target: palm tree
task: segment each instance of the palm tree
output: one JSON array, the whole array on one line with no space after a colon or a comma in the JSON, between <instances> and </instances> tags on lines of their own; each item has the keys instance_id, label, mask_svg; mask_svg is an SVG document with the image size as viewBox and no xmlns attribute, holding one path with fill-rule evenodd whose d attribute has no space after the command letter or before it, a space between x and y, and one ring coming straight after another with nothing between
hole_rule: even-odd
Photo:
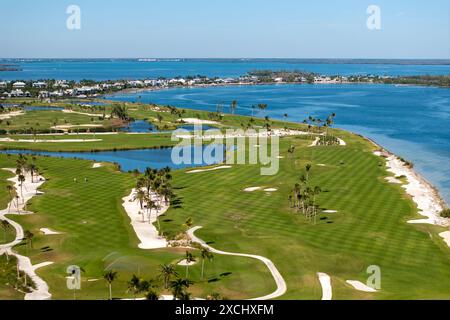
<instances>
[{"instance_id":1,"label":"palm tree","mask_svg":"<svg viewBox=\"0 0 450 320\"><path fill-rule=\"evenodd\" d=\"M187 250L185 254L186 270L186 279L188 279L189 271L189 267L190 263L191 263L196 261L194 256L188 251Z\"/></svg>"},{"instance_id":2,"label":"palm tree","mask_svg":"<svg viewBox=\"0 0 450 320\"><path fill-rule=\"evenodd\" d=\"M306 179L308 182L309 178L309 171L311 170L312 166L311 164L307 164L305 168L306 170Z\"/></svg>"},{"instance_id":3,"label":"palm tree","mask_svg":"<svg viewBox=\"0 0 450 320\"><path fill-rule=\"evenodd\" d=\"M232 115L233 114L234 114L235 111L237 107L238 102L235 100L234 99L231 103L230 107Z\"/></svg>"},{"instance_id":4,"label":"palm tree","mask_svg":"<svg viewBox=\"0 0 450 320\"><path fill-rule=\"evenodd\" d=\"M112 300L112 283L117 277L117 272L115 272L111 270L110 270L105 273L104 273L103 277L108 283L109 288L109 292L110 300Z\"/></svg>"},{"instance_id":5,"label":"palm tree","mask_svg":"<svg viewBox=\"0 0 450 320\"><path fill-rule=\"evenodd\" d=\"M136 299L136 295L139 293L140 289L140 279L135 275L133 275L130 281L127 282L127 292L131 292L133 294L134 298L135 299Z\"/></svg>"},{"instance_id":6,"label":"palm tree","mask_svg":"<svg viewBox=\"0 0 450 320\"><path fill-rule=\"evenodd\" d=\"M313 210L314 220L314 224L316 224L316 220L317 212L315 205L315 199L316 195L319 195L322 191L320 187L318 186L316 186L313 191Z\"/></svg>"},{"instance_id":7,"label":"palm tree","mask_svg":"<svg viewBox=\"0 0 450 320\"><path fill-rule=\"evenodd\" d=\"M185 224L183 225L188 229L190 229L192 226L194 222L192 218L193 217L188 217L186 220Z\"/></svg>"},{"instance_id":8,"label":"palm tree","mask_svg":"<svg viewBox=\"0 0 450 320\"><path fill-rule=\"evenodd\" d=\"M38 169L36 165L33 163L27 166L28 171L30 172L31 177L31 181L33 184L34 180L34 174L37 173Z\"/></svg>"},{"instance_id":9,"label":"palm tree","mask_svg":"<svg viewBox=\"0 0 450 320\"><path fill-rule=\"evenodd\" d=\"M175 280L170 282L170 286L173 296L173 300L179 299L183 299L185 296L185 292L193 282L187 279L181 279L179 278Z\"/></svg>"},{"instance_id":10,"label":"palm tree","mask_svg":"<svg viewBox=\"0 0 450 320\"><path fill-rule=\"evenodd\" d=\"M143 204L145 200L146 194L147 193L143 190L139 188L135 194L133 200L134 201L138 200L139 204L141 209L143 209Z\"/></svg>"},{"instance_id":11,"label":"palm tree","mask_svg":"<svg viewBox=\"0 0 450 320\"><path fill-rule=\"evenodd\" d=\"M8 213L10 213L11 204L13 201L13 195L14 187L11 185L7 185L6 188L9 194L10 199L11 199L8 205Z\"/></svg>"},{"instance_id":12,"label":"palm tree","mask_svg":"<svg viewBox=\"0 0 450 320\"><path fill-rule=\"evenodd\" d=\"M156 301L159 300L160 296L157 291L153 289L149 289L145 296L146 300Z\"/></svg>"},{"instance_id":13,"label":"palm tree","mask_svg":"<svg viewBox=\"0 0 450 320\"><path fill-rule=\"evenodd\" d=\"M20 182L21 195L22 199L22 203L24 203L23 190L23 184L25 181L26 180L24 175L20 174L18 177L18 181Z\"/></svg>"},{"instance_id":14,"label":"palm tree","mask_svg":"<svg viewBox=\"0 0 450 320\"><path fill-rule=\"evenodd\" d=\"M211 261L213 259L213 255L209 249L207 248L202 247L201 251L202 263L201 278L203 281L204 277L204 264L206 259L208 259L208 261Z\"/></svg>"},{"instance_id":15,"label":"palm tree","mask_svg":"<svg viewBox=\"0 0 450 320\"><path fill-rule=\"evenodd\" d=\"M160 268L160 276L163 278L164 282L164 286L166 290L168 288L171 277L178 277L178 273L176 270L175 265L171 264L167 264L165 265L161 265Z\"/></svg>"},{"instance_id":16,"label":"palm tree","mask_svg":"<svg viewBox=\"0 0 450 320\"><path fill-rule=\"evenodd\" d=\"M31 231L27 230L24 233L24 238L29 246L32 248L33 248L33 241L34 235Z\"/></svg>"},{"instance_id":17,"label":"palm tree","mask_svg":"<svg viewBox=\"0 0 450 320\"><path fill-rule=\"evenodd\" d=\"M258 103L258 108L262 111L266 109L268 106L267 104L260 103L259 105Z\"/></svg>"},{"instance_id":18,"label":"palm tree","mask_svg":"<svg viewBox=\"0 0 450 320\"><path fill-rule=\"evenodd\" d=\"M6 244L7 238L6 240L7 232L11 227L11 224L6 220L2 220L1 222L1 226L4 231L4 241Z\"/></svg>"}]
</instances>

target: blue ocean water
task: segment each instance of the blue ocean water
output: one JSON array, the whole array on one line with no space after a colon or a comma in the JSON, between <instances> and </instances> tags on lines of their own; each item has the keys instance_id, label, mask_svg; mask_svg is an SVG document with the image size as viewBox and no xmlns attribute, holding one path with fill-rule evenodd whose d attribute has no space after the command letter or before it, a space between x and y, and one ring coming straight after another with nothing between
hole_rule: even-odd
<instances>
[{"instance_id":1,"label":"blue ocean water","mask_svg":"<svg viewBox=\"0 0 450 320\"><path fill-rule=\"evenodd\" d=\"M445 88L362 84L346 84L342 85L274 85L198 88L181 88L147 92L140 92L141 101L195 109L215 111L218 103L228 107L232 100L237 100L239 104L236 114L263 116L267 115L271 118L284 119L284 113L288 114L287 120L301 122L310 115L324 119L332 112L337 113L336 126L367 136L393 152L413 162L416 169L438 188L446 201L450 204L450 90ZM110 98L121 101L136 101L136 93L120 94ZM268 103L268 108L265 112L253 111L251 106L259 103Z\"/></svg>"},{"instance_id":2,"label":"blue ocean water","mask_svg":"<svg viewBox=\"0 0 450 320\"><path fill-rule=\"evenodd\" d=\"M10 61L0 60L3 63L12 63L22 71L14 71L0 72L0 80L33 79L62 79L79 81L83 79L98 80L133 79L141 79L148 78L204 75L210 77L237 77L243 75L252 70L300 70L329 75L355 75L360 74L389 75L450 74L450 65L428 65L408 64L404 61L400 64L394 64L386 62L375 63L351 63L347 60L342 63L325 63L327 60L257 60L194 60L142 62L136 60L105 60L72 60Z\"/></svg>"}]
</instances>

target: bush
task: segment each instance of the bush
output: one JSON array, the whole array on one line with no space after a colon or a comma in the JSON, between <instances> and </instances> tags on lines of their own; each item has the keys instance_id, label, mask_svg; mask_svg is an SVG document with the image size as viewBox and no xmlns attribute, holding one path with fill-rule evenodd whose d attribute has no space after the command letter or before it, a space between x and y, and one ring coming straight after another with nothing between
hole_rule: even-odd
<instances>
[{"instance_id":1,"label":"bush","mask_svg":"<svg viewBox=\"0 0 450 320\"><path fill-rule=\"evenodd\" d=\"M446 218L450 218L450 209L447 208L447 209L442 210L440 214L441 217Z\"/></svg>"}]
</instances>

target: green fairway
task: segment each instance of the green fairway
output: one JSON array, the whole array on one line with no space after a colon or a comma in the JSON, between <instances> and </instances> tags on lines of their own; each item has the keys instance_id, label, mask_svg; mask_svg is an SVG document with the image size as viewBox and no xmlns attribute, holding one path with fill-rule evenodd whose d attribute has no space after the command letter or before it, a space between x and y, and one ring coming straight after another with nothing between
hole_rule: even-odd
<instances>
[{"instance_id":1,"label":"green fairway","mask_svg":"<svg viewBox=\"0 0 450 320\"><path fill-rule=\"evenodd\" d=\"M47 129L57 129L61 126L61 128L74 128L82 126L106 126L110 124L110 120L100 120L99 117L95 117L74 113L66 113L56 110L40 110L38 111L26 111L21 115L2 120L0 122L0 130L12 131L21 130L29 130L32 134L33 129L37 131Z\"/></svg>"},{"instance_id":2,"label":"green fairway","mask_svg":"<svg viewBox=\"0 0 450 320\"><path fill-rule=\"evenodd\" d=\"M159 274L159 266L164 263L176 263L184 257L185 251L181 249L171 249L152 251L137 249L138 242L121 204L121 198L129 193L134 182L132 175L115 171L112 165L97 169L91 169L92 163L87 161L68 160L38 157L37 164L48 181L43 185L42 190L45 194L32 199L28 207L35 215L13 216L12 218L21 224L25 230L29 230L35 234L32 249L24 244L16 247L17 252L31 257L33 264L49 261L56 263L37 271L48 283L54 299L73 299L73 292L66 287L66 268L71 265L77 265L83 268L82 279L82 289L76 293L79 298L88 299L106 299L108 294L106 282L101 277L106 268L118 271L119 277L114 284L115 297L132 298L132 294L126 294L126 283L134 273L146 279L155 279ZM275 285L264 265L260 261L244 258L216 256L213 262L206 262L205 281L200 280L200 263L190 268L190 279L197 283L189 290L195 295L203 297L213 292L218 292L230 298L248 298L271 292ZM0 167L14 167L15 158L2 155L0 159ZM43 235L38 229L49 228L63 233L60 235ZM181 265L178 269L180 275L184 275L185 269ZM74 178L81 182L74 183ZM89 182L83 182L85 177Z\"/></svg>"},{"instance_id":3,"label":"green fairway","mask_svg":"<svg viewBox=\"0 0 450 320\"><path fill-rule=\"evenodd\" d=\"M175 233L185 216L191 216L196 224L205 227L196 234L206 241L213 241L215 247L225 251L250 253L270 257L287 281L288 293L281 298L298 299L319 299L322 293L316 272L326 272L332 277L333 295L338 299L449 299L450 259L450 250L438 237L436 231L444 229L431 226L409 226L406 221L417 215L413 202L406 198L401 187L386 183L383 178L386 174L383 161L372 154L372 144L351 134L342 134L348 147L324 147L306 148L307 142L297 139L283 139L282 147L284 151L279 174L272 177L259 176L259 167L236 166L228 170L190 174L178 171L173 178L181 188L178 192L183 199L182 209L171 208L167 214L171 221L163 223L162 230L171 230ZM339 211L338 213L322 214L317 225L313 225L291 209L287 197L293 185L304 171L305 163L312 163L311 178L313 185L319 185L324 191L316 200L323 209ZM359 280L365 283L368 276L365 269L371 265L380 266L382 273L382 290L378 293L365 293L357 291L345 283L346 280ZM261 191L243 192L246 187L278 188L277 192L270 193ZM293 142L297 145L295 159L290 158L286 151Z\"/></svg>"},{"instance_id":4,"label":"green fairway","mask_svg":"<svg viewBox=\"0 0 450 320\"><path fill-rule=\"evenodd\" d=\"M177 142L172 142L170 138L170 134L133 134L119 133L117 134L86 134L64 135L39 135L36 139L47 140L81 140L88 140L88 141L55 143L55 142L28 142L14 141L8 142L0 141L0 149L22 149L46 151L82 152L105 151L122 150L139 149L156 148L173 146ZM33 136L19 135L12 135L8 137L15 140L23 139L26 140L33 140ZM90 140L99 140L97 141L89 141Z\"/></svg>"},{"instance_id":5,"label":"green fairway","mask_svg":"<svg viewBox=\"0 0 450 320\"><path fill-rule=\"evenodd\" d=\"M187 174L185 170L172 171L176 203L160 219L162 232L170 239L186 230L185 221L191 216L194 226L203 226L196 234L215 248L224 251L260 255L272 260L286 281L288 290L282 299L320 299L322 292L316 272L323 272L331 275L334 299L450 299L450 250L437 234L444 229L435 226L406 224L407 220L418 217L416 206L399 185L390 184L384 179L387 175L384 159L373 155L374 145L360 136L334 129L335 134L346 142L347 146L330 146L308 147L313 140L307 136L280 138L280 171L274 176L260 176L260 167L253 165L235 165L229 169ZM82 290L74 292L79 299L105 299L108 295L107 283L102 279L103 271L112 269L120 273L113 285L114 298L133 298L126 290L126 283L134 273L146 279L157 279L160 264L176 263L184 257L185 249L142 250L137 248L138 240L122 205L122 199L135 186L136 178L131 174L118 172L112 164L94 170L90 161L37 157L37 165L47 180L41 188L44 193L32 199L28 207L35 215L13 216L25 229L34 232L33 248L21 244L14 249L31 258L33 264L49 261L56 262L37 271L49 285L54 299L73 299L74 293L65 286L66 268L72 264L82 267ZM275 291L275 282L263 262L248 258L216 255L213 262L206 262L205 280L200 279L201 267L199 252L193 251L199 262L189 268L190 279L196 283L188 290L195 296L203 298L215 291L230 299L255 298ZM117 134L102 135L85 134L81 135L44 136L48 139L102 139L98 142L39 143L1 142L0 148L58 151L84 151L147 148L173 145L168 134L145 134L139 135ZM306 164L311 164L309 179L312 186L320 186L322 193L315 199L321 210L338 211L330 213L320 213L315 225L293 209L288 199L294 185L305 172ZM381 267L381 291L376 293L363 293L346 284L346 280L358 280L365 283L368 276L366 269L373 265ZM12 174L0 171L0 204L5 208L9 198L6 188L6 180ZM225 127L239 127L250 118L226 115L221 123ZM15 167L15 156L0 155L0 168ZM137 118L151 118L156 111L148 109L129 111ZM207 113L186 110L182 116L207 119ZM162 113L162 122L174 124L179 116ZM44 236L39 228L50 228L63 234ZM290 123L270 122L273 127L301 127ZM0 285L0 298L11 293ZM261 191L245 192L248 187L261 187ZM178 273L183 277L186 268L177 266ZM274 188L275 192L264 192L265 188ZM268 122L260 119L255 121L259 125ZM14 139L24 138L28 136L8 136Z\"/></svg>"}]
</instances>

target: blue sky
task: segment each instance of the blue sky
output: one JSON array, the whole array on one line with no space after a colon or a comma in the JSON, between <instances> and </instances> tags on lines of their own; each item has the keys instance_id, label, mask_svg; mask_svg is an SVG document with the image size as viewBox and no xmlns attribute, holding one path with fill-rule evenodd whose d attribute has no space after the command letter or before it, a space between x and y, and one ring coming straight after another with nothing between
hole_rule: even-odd
<instances>
[{"instance_id":1,"label":"blue sky","mask_svg":"<svg viewBox=\"0 0 450 320\"><path fill-rule=\"evenodd\" d=\"M269 0L105 0L22 0L3 2L0 8L0 26L1 30L0 57L44 58L157 57L196 57L313 58L450 58L450 1L446 0L345 0L335 1ZM81 8L81 30L71 31L66 28L66 8L73 3ZM381 8L381 30L371 31L366 27L367 14L366 10L373 3Z\"/></svg>"}]
</instances>

